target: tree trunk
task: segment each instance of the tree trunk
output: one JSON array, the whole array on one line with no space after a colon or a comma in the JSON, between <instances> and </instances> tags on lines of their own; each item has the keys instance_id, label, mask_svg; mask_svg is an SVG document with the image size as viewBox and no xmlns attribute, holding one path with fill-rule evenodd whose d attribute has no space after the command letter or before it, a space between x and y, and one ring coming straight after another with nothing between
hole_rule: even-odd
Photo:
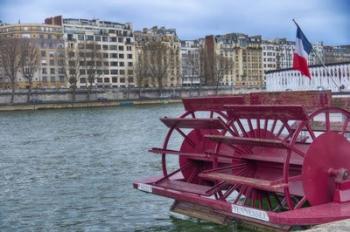
<instances>
[{"instance_id":1,"label":"tree trunk","mask_svg":"<svg viewBox=\"0 0 350 232\"><path fill-rule=\"evenodd\" d=\"M218 91L220 78L218 77L216 84L216 95L218 95Z\"/></svg>"},{"instance_id":2,"label":"tree trunk","mask_svg":"<svg viewBox=\"0 0 350 232\"><path fill-rule=\"evenodd\" d=\"M11 92L11 98L10 103L13 104L14 103L15 91L15 82L13 81L11 81L11 87L12 91Z\"/></svg>"},{"instance_id":3,"label":"tree trunk","mask_svg":"<svg viewBox=\"0 0 350 232\"><path fill-rule=\"evenodd\" d=\"M29 83L27 97L27 103L29 103L31 99L32 87L32 80L28 80Z\"/></svg>"},{"instance_id":4,"label":"tree trunk","mask_svg":"<svg viewBox=\"0 0 350 232\"><path fill-rule=\"evenodd\" d=\"M202 82L200 78L200 81L198 89L198 96L201 96L201 90Z\"/></svg>"},{"instance_id":5,"label":"tree trunk","mask_svg":"<svg viewBox=\"0 0 350 232\"><path fill-rule=\"evenodd\" d=\"M75 102L76 98L76 86L72 86L72 101Z\"/></svg>"},{"instance_id":6,"label":"tree trunk","mask_svg":"<svg viewBox=\"0 0 350 232\"><path fill-rule=\"evenodd\" d=\"M87 96L87 100L90 101L91 97L92 87L92 83L90 83L88 89Z\"/></svg>"},{"instance_id":7,"label":"tree trunk","mask_svg":"<svg viewBox=\"0 0 350 232\"><path fill-rule=\"evenodd\" d=\"M130 88L128 83L127 92L127 98L129 101L130 97Z\"/></svg>"},{"instance_id":8,"label":"tree trunk","mask_svg":"<svg viewBox=\"0 0 350 232\"><path fill-rule=\"evenodd\" d=\"M138 96L139 99L141 99L141 91L142 91L141 87L139 87Z\"/></svg>"},{"instance_id":9,"label":"tree trunk","mask_svg":"<svg viewBox=\"0 0 350 232\"><path fill-rule=\"evenodd\" d=\"M161 97L162 93L162 86L163 88L162 83L162 79L160 78L158 78L158 85L159 97Z\"/></svg>"}]
</instances>

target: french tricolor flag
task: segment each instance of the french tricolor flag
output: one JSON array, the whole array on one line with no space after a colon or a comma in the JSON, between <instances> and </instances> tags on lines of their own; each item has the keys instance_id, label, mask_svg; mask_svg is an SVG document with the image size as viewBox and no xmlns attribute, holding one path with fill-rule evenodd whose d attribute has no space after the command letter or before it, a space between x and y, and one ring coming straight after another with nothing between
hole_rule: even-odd
<instances>
[{"instance_id":1,"label":"french tricolor flag","mask_svg":"<svg viewBox=\"0 0 350 232\"><path fill-rule=\"evenodd\" d=\"M293 57L293 69L299 70L301 73L311 79L311 76L308 67L308 62L307 64L308 56L312 50L312 46L298 25L297 26L296 44Z\"/></svg>"}]
</instances>

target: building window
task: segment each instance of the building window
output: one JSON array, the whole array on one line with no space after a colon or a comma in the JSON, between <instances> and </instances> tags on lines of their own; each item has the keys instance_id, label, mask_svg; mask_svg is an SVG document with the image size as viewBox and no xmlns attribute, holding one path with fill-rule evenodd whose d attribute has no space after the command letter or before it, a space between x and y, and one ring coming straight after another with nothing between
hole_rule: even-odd
<instances>
[{"instance_id":1,"label":"building window","mask_svg":"<svg viewBox=\"0 0 350 232\"><path fill-rule=\"evenodd\" d=\"M80 83L86 83L86 78L80 78Z\"/></svg>"},{"instance_id":2,"label":"building window","mask_svg":"<svg viewBox=\"0 0 350 232\"><path fill-rule=\"evenodd\" d=\"M86 49L93 49L94 48L94 44L86 44Z\"/></svg>"},{"instance_id":3,"label":"building window","mask_svg":"<svg viewBox=\"0 0 350 232\"><path fill-rule=\"evenodd\" d=\"M118 74L118 70L116 68L115 70L111 70L111 74L114 75Z\"/></svg>"},{"instance_id":4,"label":"building window","mask_svg":"<svg viewBox=\"0 0 350 232\"><path fill-rule=\"evenodd\" d=\"M120 78L120 83L125 83L125 78Z\"/></svg>"},{"instance_id":5,"label":"building window","mask_svg":"<svg viewBox=\"0 0 350 232\"><path fill-rule=\"evenodd\" d=\"M119 43L123 43L123 38L122 37L118 37L118 41Z\"/></svg>"},{"instance_id":6,"label":"building window","mask_svg":"<svg viewBox=\"0 0 350 232\"><path fill-rule=\"evenodd\" d=\"M124 57L124 54L121 54L120 52L119 57L121 59L125 58Z\"/></svg>"},{"instance_id":7,"label":"building window","mask_svg":"<svg viewBox=\"0 0 350 232\"><path fill-rule=\"evenodd\" d=\"M118 82L117 77L112 77L112 83L117 83Z\"/></svg>"},{"instance_id":8,"label":"building window","mask_svg":"<svg viewBox=\"0 0 350 232\"><path fill-rule=\"evenodd\" d=\"M64 78L65 80L64 76L59 76L59 81L62 83L64 83Z\"/></svg>"},{"instance_id":9,"label":"building window","mask_svg":"<svg viewBox=\"0 0 350 232\"><path fill-rule=\"evenodd\" d=\"M119 66L122 67L124 67L124 62L119 62Z\"/></svg>"},{"instance_id":10,"label":"building window","mask_svg":"<svg viewBox=\"0 0 350 232\"><path fill-rule=\"evenodd\" d=\"M50 74L55 74L55 69L53 68L50 69Z\"/></svg>"},{"instance_id":11,"label":"building window","mask_svg":"<svg viewBox=\"0 0 350 232\"><path fill-rule=\"evenodd\" d=\"M118 46L118 50L120 51L124 51L124 46Z\"/></svg>"},{"instance_id":12,"label":"building window","mask_svg":"<svg viewBox=\"0 0 350 232\"><path fill-rule=\"evenodd\" d=\"M42 74L47 74L47 69L46 68L42 68Z\"/></svg>"},{"instance_id":13,"label":"building window","mask_svg":"<svg viewBox=\"0 0 350 232\"><path fill-rule=\"evenodd\" d=\"M123 69L119 71L120 75L125 75L125 69L124 71Z\"/></svg>"},{"instance_id":14,"label":"building window","mask_svg":"<svg viewBox=\"0 0 350 232\"><path fill-rule=\"evenodd\" d=\"M97 78L97 82L100 83L102 83L102 78Z\"/></svg>"},{"instance_id":15,"label":"building window","mask_svg":"<svg viewBox=\"0 0 350 232\"><path fill-rule=\"evenodd\" d=\"M130 59L132 59L132 54L127 54L127 58Z\"/></svg>"},{"instance_id":16,"label":"building window","mask_svg":"<svg viewBox=\"0 0 350 232\"><path fill-rule=\"evenodd\" d=\"M108 78L104 78L104 83L110 83L110 79Z\"/></svg>"},{"instance_id":17,"label":"building window","mask_svg":"<svg viewBox=\"0 0 350 232\"><path fill-rule=\"evenodd\" d=\"M84 39L84 35L78 35L78 40L83 41Z\"/></svg>"},{"instance_id":18,"label":"building window","mask_svg":"<svg viewBox=\"0 0 350 232\"><path fill-rule=\"evenodd\" d=\"M59 68L58 71L59 74L64 74L64 68Z\"/></svg>"}]
</instances>

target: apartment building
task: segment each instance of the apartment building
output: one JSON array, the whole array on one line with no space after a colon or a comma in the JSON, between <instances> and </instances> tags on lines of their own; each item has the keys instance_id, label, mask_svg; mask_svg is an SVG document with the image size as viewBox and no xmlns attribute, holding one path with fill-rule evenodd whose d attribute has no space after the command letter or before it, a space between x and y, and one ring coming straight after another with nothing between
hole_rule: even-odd
<instances>
[{"instance_id":1,"label":"apartment building","mask_svg":"<svg viewBox=\"0 0 350 232\"><path fill-rule=\"evenodd\" d=\"M182 41L181 42L181 53L182 75L182 85L185 86L197 86L201 84L201 74L200 70L201 64L200 66L201 58L201 44L199 40L184 40Z\"/></svg>"},{"instance_id":2,"label":"apartment building","mask_svg":"<svg viewBox=\"0 0 350 232\"><path fill-rule=\"evenodd\" d=\"M85 88L90 85L103 88L113 87L114 88L121 88L134 87L136 83L134 74L135 48L133 30L131 23L122 23L98 20L99 19L87 19L65 18L59 16L46 19L45 22L48 24L62 25L65 43L65 49L66 57L70 54L75 57L74 67L70 67L75 75L77 80L76 84L78 88Z\"/></svg>"},{"instance_id":3,"label":"apartment building","mask_svg":"<svg viewBox=\"0 0 350 232\"><path fill-rule=\"evenodd\" d=\"M295 46L295 42L289 41L285 39L275 39L273 40L264 40L262 44L263 67L264 73L264 79L266 79L266 72L273 70L284 69L293 67L293 55ZM313 49L308 58L308 65L318 65L325 61L326 56L324 52L324 46L322 42L318 42L313 44Z\"/></svg>"},{"instance_id":4,"label":"apartment building","mask_svg":"<svg viewBox=\"0 0 350 232\"><path fill-rule=\"evenodd\" d=\"M150 28L145 28L141 31L135 31L136 50L137 60L136 69L139 74L138 79L140 87L168 87L181 86L182 81L181 78L181 52L180 54L181 45L175 29L168 29L164 27L154 27Z\"/></svg>"},{"instance_id":5,"label":"apartment building","mask_svg":"<svg viewBox=\"0 0 350 232\"><path fill-rule=\"evenodd\" d=\"M33 76L32 88L60 88L67 87L67 81L64 76L61 69L64 57L60 56L60 50L62 50L64 46L62 26L41 24L5 24L0 27L0 37L5 38L23 38L30 39L38 47L40 55L40 62L36 71ZM28 82L19 70L18 72L16 83L16 88L28 88ZM0 79L0 86L3 88L9 88L9 81L2 72Z\"/></svg>"},{"instance_id":6,"label":"apartment building","mask_svg":"<svg viewBox=\"0 0 350 232\"><path fill-rule=\"evenodd\" d=\"M329 64L333 63L346 62L350 62L350 45L341 45L339 46L324 46L324 55L325 63Z\"/></svg>"},{"instance_id":7,"label":"apartment building","mask_svg":"<svg viewBox=\"0 0 350 232\"><path fill-rule=\"evenodd\" d=\"M265 56L263 60L264 64L264 71L273 70L273 64L269 63L269 59L271 61L273 60L273 52L271 49L275 50L276 69L280 69L291 68L293 65L293 55L295 47L295 42L284 39L276 39L268 41L264 41L263 50L263 56ZM311 53L309 54L308 61L308 65L318 65L323 63L327 64L343 62L347 62L350 61L350 45L332 46L327 46L323 44L323 42L312 43L313 48ZM268 54L272 56L268 58Z\"/></svg>"},{"instance_id":8,"label":"apartment building","mask_svg":"<svg viewBox=\"0 0 350 232\"><path fill-rule=\"evenodd\" d=\"M262 43L262 56L263 68L264 72L271 70L275 70L277 67L278 59L277 59L279 51L279 46L274 41L268 40L264 40Z\"/></svg>"},{"instance_id":9,"label":"apartment building","mask_svg":"<svg viewBox=\"0 0 350 232\"><path fill-rule=\"evenodd\" d=\"M229 67L224 72L220 81L220 84L225 85L232 85L236 87L262 87L263 85L262 49L261 45L262 41L261 36L250 36L239 33L232 33L228 34L216 36L214 41L215 45L216 60L224 60L224 66ZM210 41L210 37L206 39L206 43ZM222 63L217 65L222 67ZM226 65L228 61L229 65ZM218 71L220 71L220 67Z\"/></svg>"}]
</instances>

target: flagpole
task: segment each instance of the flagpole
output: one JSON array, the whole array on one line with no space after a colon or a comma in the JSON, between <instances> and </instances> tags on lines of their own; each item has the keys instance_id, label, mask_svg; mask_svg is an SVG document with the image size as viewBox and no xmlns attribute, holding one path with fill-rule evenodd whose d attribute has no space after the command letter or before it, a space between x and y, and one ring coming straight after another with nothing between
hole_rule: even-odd
<instances>
[{"instance_id":1,"label":"flagpole","mask_svg":"<svg viewBox=\"0 0 350 232\"><path fill-rule=\"evenodd\" d=\"M340 88L336 82L330 74L328 69L323 61L319 55L312 46L312 50L314 54L315 54L322 66L326 72L328 77L330 77L332 81L338 90L340 89ZM298 28L299 26L295 19L292 19L292 20L295 24Z\"/></svg>"}]
</instances>

